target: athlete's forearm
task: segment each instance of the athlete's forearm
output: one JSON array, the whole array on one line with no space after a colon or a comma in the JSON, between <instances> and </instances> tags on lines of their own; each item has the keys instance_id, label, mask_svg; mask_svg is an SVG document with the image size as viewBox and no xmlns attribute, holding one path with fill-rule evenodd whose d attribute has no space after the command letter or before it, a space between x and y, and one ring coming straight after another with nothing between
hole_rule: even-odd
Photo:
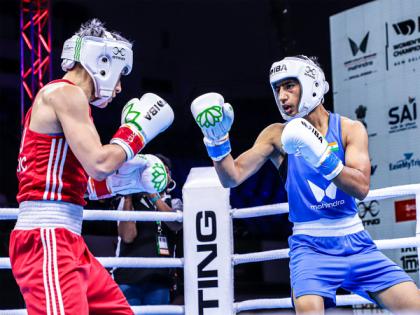
<instances>
[{"instance_id":1,"label":"athlete's forearm","mask_svg":"<svg viewBox=\"0 0 420 315\"><path fill-rule=\"evenodd\" d=\"M333 181L336 186L343 191L356 198L362 201L366 197L369 191L370 178L361 171L357 169L345 166L341 172Z\"/></svg>"},{"instance_id":2,"label":"athlete's forearm","mask_svg":"<svg viewBox=\"0 0 420 315\"><path fill-rule=\"evenodd\" d=\"M84 160L82 164L88 174L93 178L97 180L102 180L113 173L123 164L126 158L126 155L124 151L120 146L111 144L109 145L103 145L95 150L92 154L92 158Z\"/></svg>"},{"instance_id":3,"label":"athlete's forearm","mask_svg":"<svg viewBox=\"0 0 420 315\"><path fill-rule=\"evenodd\" d=\"M239 171L232 156L230 154L220 161L214 161L214 166L215 168L221 183L223 187L228 188L230 188L235 187L241 183L240 178Z\"/></svg>"},{"instance_id":4,"label":"athlete's forearm","mask_svg":"<svg viewBox=\"0 0 420 315\"><path fill-rule=\"evenodd\" d=\"M118 234L122 239L125 243L130 243L134 241L134 240L137 236L137 231L136 222L128 221L121 221L118 225ZM118 210L130 211L134 209L132 201L132 196L128 195L124 197L123 207Z\"/></svg>"},{"instance_id":5,"label":"athlete's forearm","mask_svg":"<svg viewBox=\"0 0 420 315\"><path fill-rule=\"evenodd\" d=\"M134 240L137 236L137 232L136 223L134 222L130 222L126 221L128 222L120 222L118 226L118 233L119 235L125 243L130 243L134 241Z\"/></svg>"}]
</instances>

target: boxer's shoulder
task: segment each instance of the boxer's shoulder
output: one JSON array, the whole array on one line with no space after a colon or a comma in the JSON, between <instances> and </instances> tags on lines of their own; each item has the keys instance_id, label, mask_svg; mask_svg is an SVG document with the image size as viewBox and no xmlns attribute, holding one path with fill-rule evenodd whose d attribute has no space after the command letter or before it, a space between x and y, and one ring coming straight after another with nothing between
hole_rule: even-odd
<instances>
[{"instance_id":1,"label":"boxer's shoulder","mask_svg":"<svg viewBox=\"0 0 420 315\"><path fill-rule=\"evenodd\" d=\"M46 104L50 104L54 107L60 107L64 105L71 104L84 106L88 107L88 100L86 95L83 91L82 88L76 85L67 84L63 82L64 83L60 83L45 87L45 90L42 91L42 99Z\"/></svg>"},{"instance_id":2,"label":"boxer's shoulder","mask_svg":"<svg viewBox=\"0 0 420 315\"><path fill-rule=\"evenodd\" d=\"M274 143L280 143L279 141L284 128L285 124L281 123L273 123L263 129L260 133L258 139L260 141L266 141Z\"/></svg>"}]
</instances>

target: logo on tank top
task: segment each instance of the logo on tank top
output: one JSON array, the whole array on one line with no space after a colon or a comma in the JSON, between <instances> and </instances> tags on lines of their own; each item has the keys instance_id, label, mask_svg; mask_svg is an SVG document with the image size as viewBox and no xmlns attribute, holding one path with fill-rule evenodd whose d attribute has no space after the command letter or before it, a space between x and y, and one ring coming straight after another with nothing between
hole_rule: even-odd
<instances>
[{"instance_id":1,"label":"logo on tank top","mask_svg":"<svg viewBox=\"0 0 420 315\"><path fill-rule=\"evenodd\" d=\"M26 171L27 167L26 163L27 159L26 156L22 156L18 158L18 164L17 171L18 173Z\"/></svg>"},{"instance_id":2,"label":"logo on tank top","mask_svg":"<svg viewBox=\"0 0 420 315\"><path fill-rule=\"evenodd\" d=\"M320 134L318 130L313 127L312 125L308 125L304 120L301 120L301 124L306 128L310 130L314 136L318 139L320 143L323 143L324 137Z\"/></svg>"},{"instance_id":3,"label":"logo on tank top","mask_svg":"<svg viewBox=\"0 0 420 315\"><path fill-rule=\"evenodd\" d=\"M337 188L332 182L328 185L326 189L323 189L318 186L309 180L307 180L307 181L312 192L315 198L318 203L322 202L321 204L313 205L309 206L313 210L318 210L326 208L332 208L341 205L345 203L345 200L336 200L332 202L326 202L323 200L327 198L332 200L336 198Z\"/></svg>"}]
</instances>

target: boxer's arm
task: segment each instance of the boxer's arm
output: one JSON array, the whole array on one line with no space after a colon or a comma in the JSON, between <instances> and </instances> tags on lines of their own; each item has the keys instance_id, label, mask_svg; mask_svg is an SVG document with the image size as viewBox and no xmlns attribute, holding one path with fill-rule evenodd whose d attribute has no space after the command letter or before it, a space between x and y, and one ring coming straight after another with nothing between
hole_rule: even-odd
<instances>
[{"instance_id":1,"label":"boxer's arm","mask_svg":"<svg viewBox=\"0 0 420 315\"><path fill-rule=\"evenodd\" d=\"M340 189L354 197L360 200L364 199L367 195L369 191L370 181L370 172L371 168L368 150L368 138L366 130L360 122L354 121L344 118L342 121L343 135L346 143L345 154L345 166L341 172L333 181L336 186Z\"/></svg>"},{"instance_id":2,"label":"boxer's arm","mask_svg":"<svg viewBox=\"0 0 420 315\"><path fill-rule=\"evenodd\" d=\"M273 124L264 129L260 134L252 147L235 159L230 154L220 161L214 161L214 165L220 180L224 187L235 187L257 172L267 160L272 159L274 163L279 160L281 155L280 140L282 125L278 124Z\"/></svg>"},{"instance_id":3,"label":"boxer's arm","mask_svg":"<svg viewBox=\"0 0 420 315\"><path fill-rule=\"evenodd\" d=\"M156 210L164 212L176 212L176 209L174 209L170 206L157 194L148 194L148 197L151 202L155 205L156 209ZM175 222L169 221L165 221L167 222L162 222L173 232L177 232L181 230L183 226L182 223L174 221Z\"/></svg>"},{"instance_id":4,"label":"boxer's arm","mask_svg":"<svg viewBox=\"0 0 420 315\"><path fill-rule=\"evenodd\" d=\"M134 240L137 236L137 231L136 222L132 221L120 221L118 225L118 234L125 243L130 243L134 241ZM131 195L127 195L122 198L119 205L118 210L122 210L129 211L134 210L133 204L132 201L132 197Z\"/></svg>"},{"instance_id":5,"label":"boxer's arm","mask_svg":"<svg viewBox=\"0 0 420 315\"><path fill-rule=\"evenodd\" d=\"M126 159L126 155L123 149L118 145L108 144L110 145L102 145L97 131L89 115L89 106L87 98L79 88L68 84L57 90L49 96L49 100L52 104L59 121L61 125L67 141L72 151L88 174L95 179L102 180L119 168Z\"/></svg>"}]
</instances>

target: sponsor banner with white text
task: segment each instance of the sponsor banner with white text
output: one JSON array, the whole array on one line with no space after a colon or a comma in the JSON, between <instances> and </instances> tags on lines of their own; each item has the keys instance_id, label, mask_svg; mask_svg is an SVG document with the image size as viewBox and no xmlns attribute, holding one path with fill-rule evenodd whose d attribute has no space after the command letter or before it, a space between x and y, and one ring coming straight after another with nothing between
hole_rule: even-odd
<instances>
[{"instance_id":1,"label":"sponsor banner with white text","mask_svg":"<svg viewBox=\"0 0 420 315\"><path fill-rule=\"evenodd\" d=\"M372 2L340 13L330 18L334 97L334 111L352 119L360 121L367 129L371 162L371 189L407 184L420 183L420 128L418 114L418 106L420 95L420 1L412 0L383 0ZM366 228L374 239L384 239L415 236L415 202L413 197L359 203L359 213ZM418 280L418 264L417 251L414 247L392 250L388 250L384 253L401 266L413 279Z\"/></svg>"}]
</instances>

